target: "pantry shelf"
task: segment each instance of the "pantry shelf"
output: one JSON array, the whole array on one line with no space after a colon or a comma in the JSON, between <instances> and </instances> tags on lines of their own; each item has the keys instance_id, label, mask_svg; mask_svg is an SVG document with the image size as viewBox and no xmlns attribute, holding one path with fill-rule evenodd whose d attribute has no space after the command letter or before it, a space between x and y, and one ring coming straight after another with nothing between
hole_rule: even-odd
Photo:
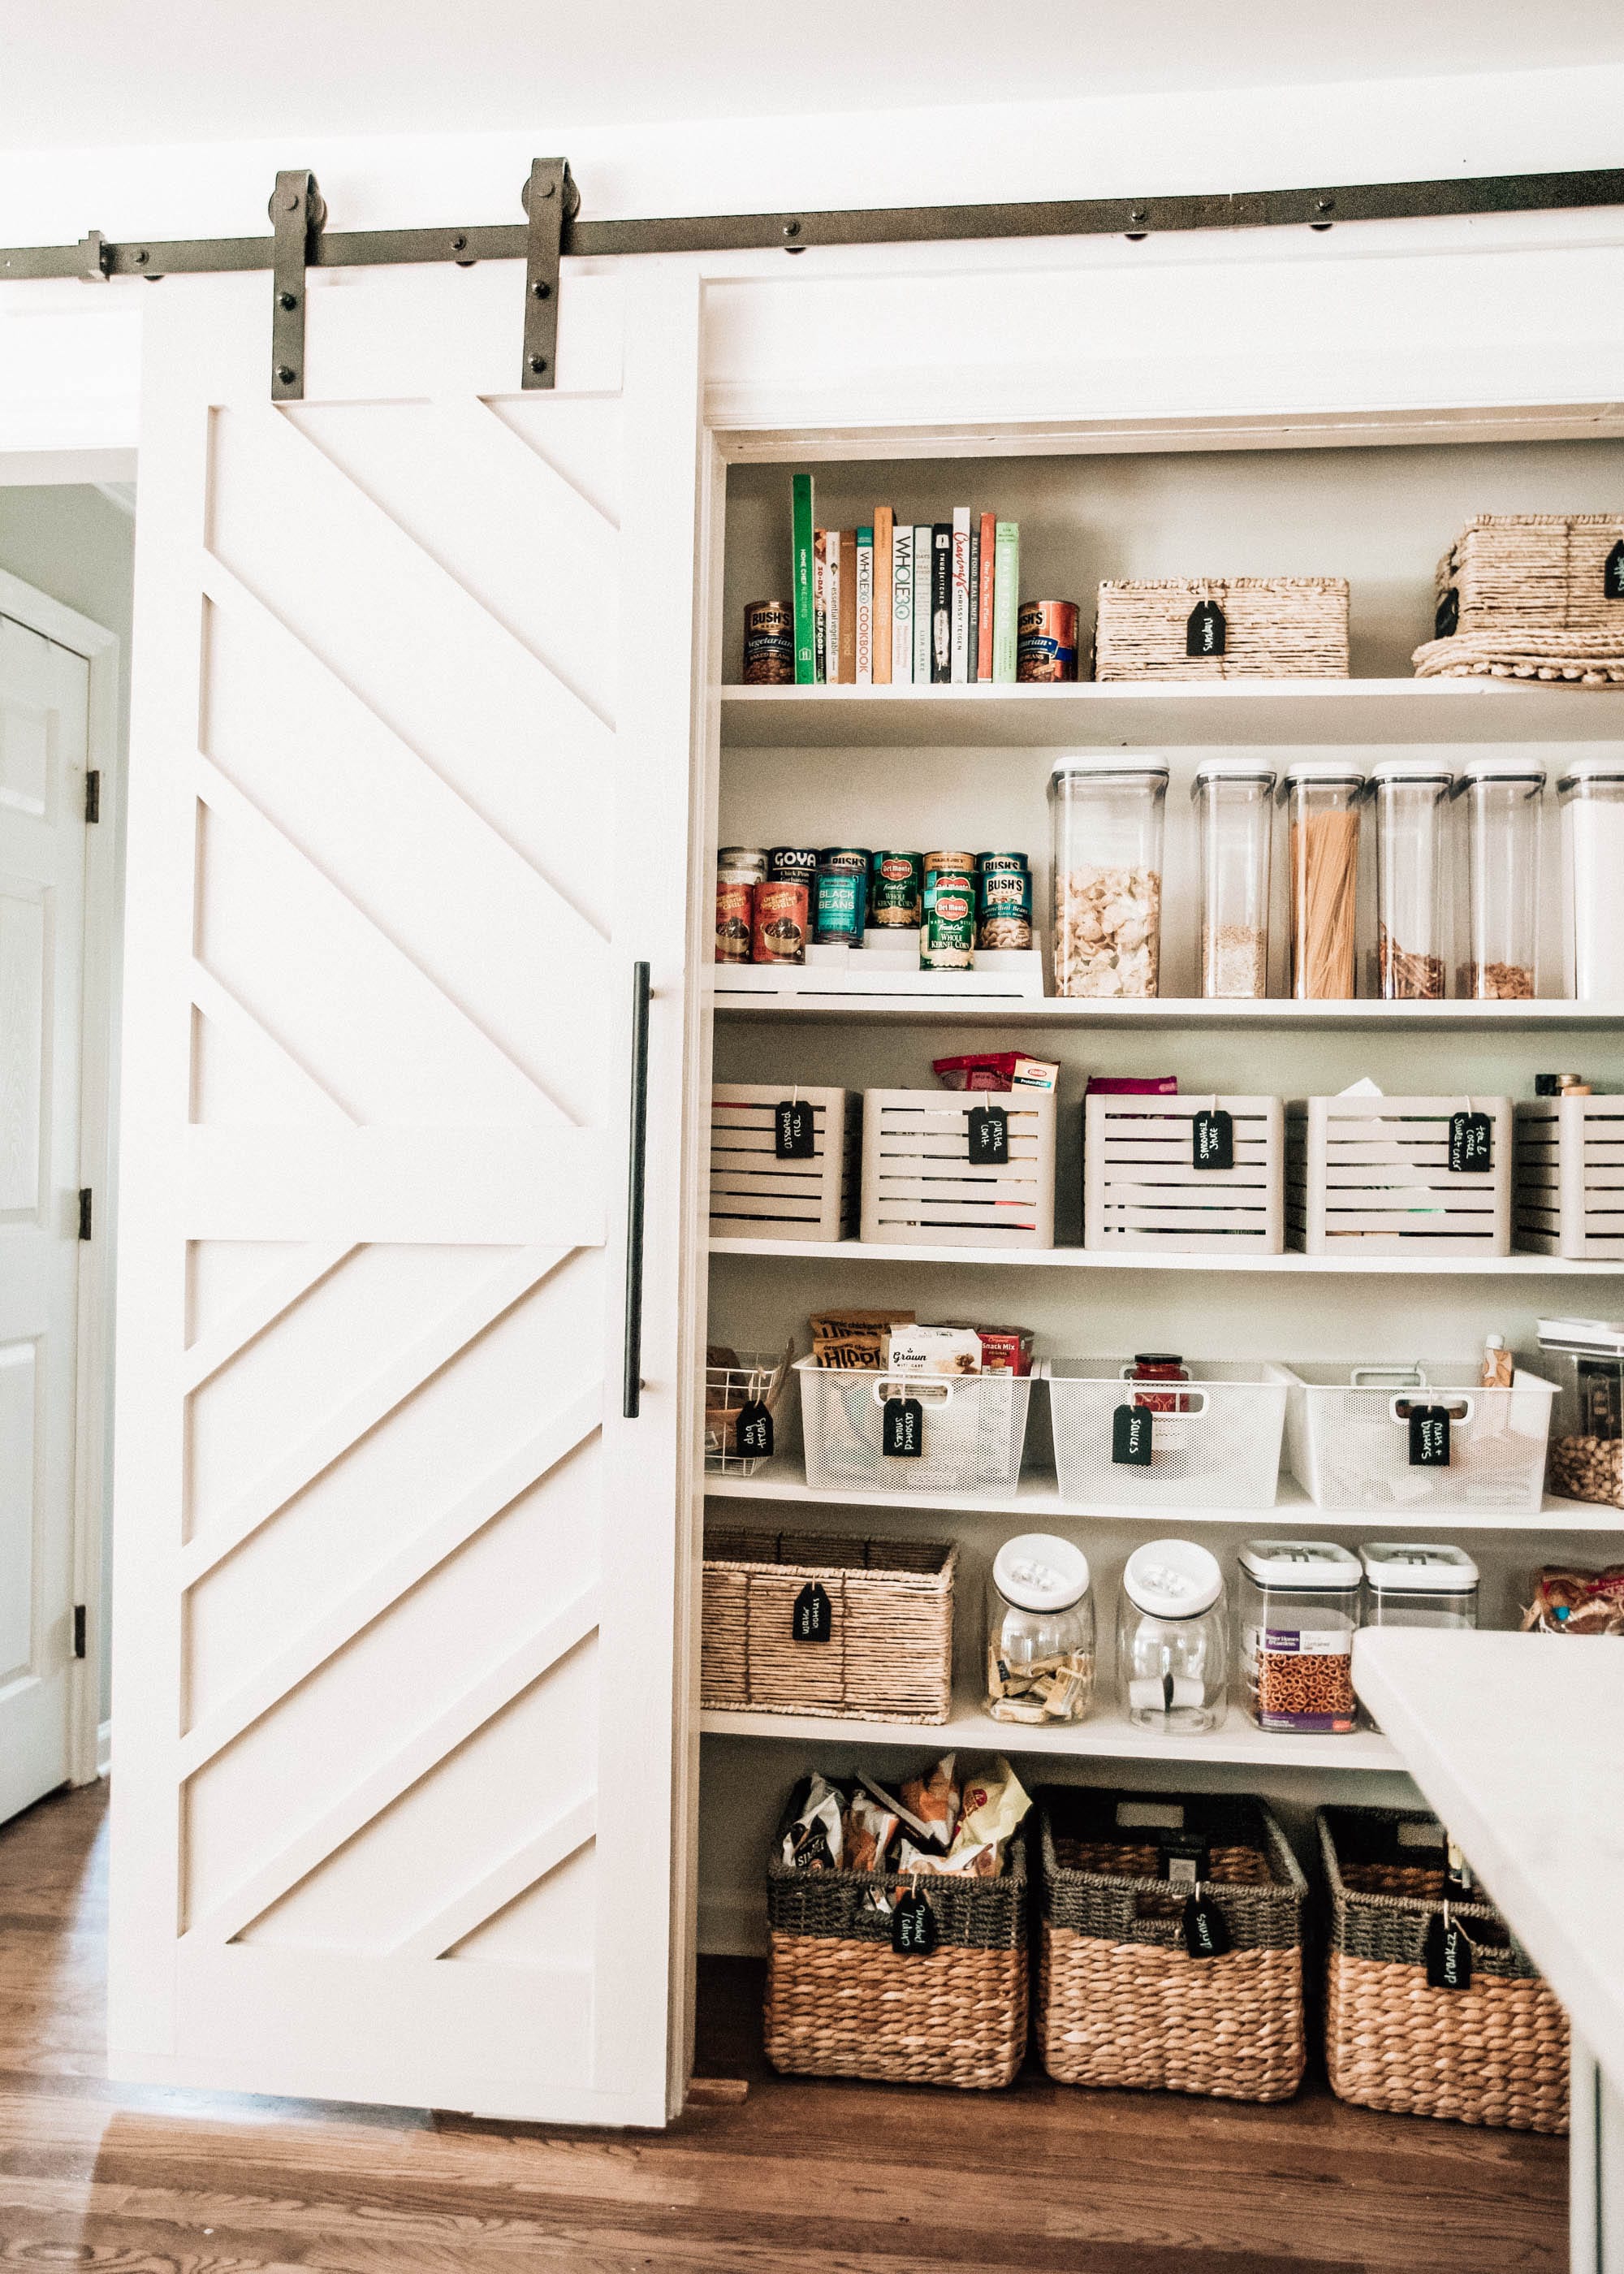
<instances>
[{"instance_id":1,"label":"pantry shelf","mask_svg":"<svg viewBox=\"0 0 1624 2274\"><path fill-rule=\"evenodd\" d=\"M723 687L719 691L722 746L770 749L1024 746L1249 746L1569 743L1624 740L1624 691L1440 680L1328 679L1197 682L1086 682L1071 685Z\"/></svg>"},{"instance_id":2,"label":"pantry shelf","mask_svg":"<svg viewBox=\"0 0 1624 2274\"><path fill-rule=\"evenodd\" d=\"M704 1735L774 1738L843 1746L880 1744L905 1746L921 1751L972 1750L1064 1757L1392 1771L1402 1769L1398 1755L1387 1739L1376 1731L1356 1731L1342 1736L1262 1732L1233 1707L1219 1730L1196 1735L1162 1735L1135 1728L1118 1712L1102 1711L1079 1724L1038 1727L995 1721L960 1698L950 1721L935 1725L711 1709L702 1712L701 1728Z\"/></svg>"},{"instance_id":3,"label":"pantry shelf","mask_svg":"<svg viewBox=\"0 0 1624 2274\"><path fill-rule=\"evenodd\" d=\"M1543 1254L1518 1254L1505 1257L1465 1254L1455 1257L1352 1254L1321 1257L1300 1254L1222 1255L1138 1250L1105 1254L1067 1246L1047 1249L1004 1249L944 1244L920 1246L848 1240L823 1242L713 1236L708 1242L710 1254L847 1262L929 1263L1002 1268L1053 1268L1090 1269L1416 1276L1430 1277L1440 1274L1511 1277L1624 1276L1624 1263L1614 1261L1563 1259Z\"/></svg>"},{"instance_id":4,"label":"pantry shelf","mask_svg":"<svg viewBox=\"0 0 1624 2274\"><path fill-rule=\"evenodd\" d=\"M1191 1523L1256 1526L1271 1522L1408 1532L1529 1531L1618 1532L1624 1519L1618 1509L1545 1495L1539 1513L1513 1509L1321 1509L1294 1479L1282 1475L1274 1509L1194 1505L1169 1508L1103 1499L1076 1502L1062 1497L1054 1476L1037 1472L1024 1475L1013 1491L977 1494L887 1490L855 1486L834 1489L811 1487L799 1457L781 1456L763 1464L752 1476L706 1473L702 1486L707 1498L733 1498L836 1507L873 1507L896 1510L981 1512L1017 1516L1040 1529L1041 1521L1138 1520L1173 1532Z\"/></svg>"},{"instance_id":5,"label":"pantry shelf","mask_svg":"<svg viewBox=\"0 0 1624 2274\"><path fill-rule=\"evenodd\" d=\"M726 972L713 966L704 973L707 995L718 1016L736 1022L792 1018L808 1021L884 1022L903 1019L918 1025L995 1022L1010 1028L1037 1024L1085 1028L1293 1029L1298 1031L1356 1031L1402 1028L1440 1033L1546 1033L1613 1028L1624 1021L1624 1002L1550 998L1510 1001L1300 1001L1284 997L1244 1001L1186 998L1079 999L1054 997L966 997L950 990L891 995L843 992L811 967L786 968L782 994L730 989Z\"/></svg>"}]
</instances>

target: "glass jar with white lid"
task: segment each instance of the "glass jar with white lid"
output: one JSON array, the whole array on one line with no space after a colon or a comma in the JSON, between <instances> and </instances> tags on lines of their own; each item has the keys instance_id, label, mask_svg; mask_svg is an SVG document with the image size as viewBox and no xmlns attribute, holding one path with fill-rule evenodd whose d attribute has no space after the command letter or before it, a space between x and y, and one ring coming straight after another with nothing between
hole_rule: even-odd
<instances>
[{"instance_id":1,"label":"glass jar with white lid","mask_svg":"<svg viewBox=\"0 0 1624 2274\"><path fill-rule=\"evenodd\" d=\"M1259 999L1267 994L1270 878L1274 772L1247 758L1222 757L1202 761L1195 770L1192 794L1199 822L1200 993L1207 998Z\"/></svg>"},{"instance_id":2,"label":"glass jar with white lid","mask_svg":"<svg viewBox=\"0 0 1624 2274\"><path fill-rule=\"evenodd\" d=\"M1360 1550L1365 1585L1365 1623L1367 1626L1455 1630L1477 1628L1479 1572L1472 1557L1457 1546L1384 1541L1363 1545Z\"/></svg>"},{"instance_id":3,"label":"glass jar with white lid","mask_svg":"<svg viewBox=\"0 0 1624 2274\"><path fill-rule=\"evenodd\" d=\"M1229 1625L1222 1571L1212 1552L1194 1542L1168 1538L1145 1543L1132 1553L1124 1570L1117 1617L1116 1676L1119 1704L1131 1725L1163 1733L1195 1734L1217 1729L1226 1716L1229 1669Z\"/></svg>"},{"instance_id":4,"label":"glass jar with white lid","mask_svg":"<svg viewBox=\"0 0 1624 2274\"><path fill-rule=\"evenodd\" d=\"M1546 773L1528 759L1501 755L1476 757L1461 766L1451 794L1458 808L1463 839L1466 904L1465 960L1459 976L1457 994L1474 1000L1532 999L1535 990L1539 897L1540 826Z\"/></svg>"},{"instance_id":5,"label":"glass jar with white lid","mask_svg":"<svg viewBox=\"0 0 1624 2274\"><path fill-rule=\"evenodd\" d=\"M1094 1702L1095 1629L1089 1564L1081 1549L1059 1536L1030 1533L1014 1537L1002 1546L989 1571L986 1603L986 1710L995 1720L1036 1724L1076 1723L1086 1718Z\"/></svg>"},{"instance_id":6,"label":"glass jar with white lid","mask_svg":"<svg viewBox=\"0 0 1624 2274\"><path fill-rule=\"evenodd\" d=\"M1154 998L1158 993L1164 807L1169 770L1165 760L1148 752L1111 757L1071 753L1054 762L1049 789L1051 820L1054 981L1056 995L1075 998Z\"/></svg>"},{"instance_id":7,"label":"glass jar with white lid","mask_svg":"<svg viewBox=\"0 0 1624 2274\"><path fill-rule=\"evenodd\" d=\"M1351 1676L1352 1641L1360 1623L1361 1562L1347 1547L1320 1540L1261 1540L1247 1543L1240 1553L1240 1679L1248 1710L1257 1726L1268 1731L1327 1735L1348 1734L1356 1727L1357 1707Z\"/></svg>"},{"instance_id":8,"label":"glass jar with white lid","mask_svg":"<svg viewBox=\"0 0 1624 2274\"><path fill-rule=\"evenodd\" d=\"M1567 993L1580 999L1615 999L1624 997L1624 760L1584 759L1574 761L1558 785L1562 822L1564 965Z\"/></svg>"}]
</instances>

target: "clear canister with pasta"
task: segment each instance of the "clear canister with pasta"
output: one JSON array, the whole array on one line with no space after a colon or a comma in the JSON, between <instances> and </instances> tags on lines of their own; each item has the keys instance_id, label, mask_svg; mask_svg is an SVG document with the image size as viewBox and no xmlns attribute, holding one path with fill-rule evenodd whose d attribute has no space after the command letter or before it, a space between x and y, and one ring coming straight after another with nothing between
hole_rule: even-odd
<instances>
[{"instance_id":1,"label":"clear canister with pasta","mask_svg":"<svg viewBox=\"0 0 1624 2274\"><path fill-rule=\"evenodd\" d=\"M1365 779L1362 771L1336 760L1295 761L1284 772L1282 793L1288 814L1290 990L1297 999L1353 999L1357 993L1357 934L1361 798Z\"/></svg>"}]
</instances>

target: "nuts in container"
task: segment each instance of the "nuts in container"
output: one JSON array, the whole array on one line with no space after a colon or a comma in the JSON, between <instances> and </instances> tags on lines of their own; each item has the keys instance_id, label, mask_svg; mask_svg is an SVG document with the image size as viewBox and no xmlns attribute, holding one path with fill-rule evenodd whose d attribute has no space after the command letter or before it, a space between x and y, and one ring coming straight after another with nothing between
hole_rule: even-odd
<instances>
[{"instance_id":1,"label":"nuts in container","mask_svg":"<svg viewBox=\"0 0 1624 2274\"><path fill-rule=\"evenodd\" d=\"M1538 1344L1557 1382L1549 1451L1548 1483L1552 1492L1577 1500L1624 1509L1624 1323L1571 1318L1538 1321Z\"/></svg>"},{"instance_id":2,"label":"nuts in container","mask_svg":"<svg viewBox=\"0 0 1624 2274\"><path fill-rule=\"evenodd\" d=\"M1169 769L1161 759L1102 759L1071 757L1056 762L1049 786L1053 840L1053 951L1056 992L1061 996L1097 998L1154 997L1158 990L1163 811Z\"/></svg>"}]
</instances>

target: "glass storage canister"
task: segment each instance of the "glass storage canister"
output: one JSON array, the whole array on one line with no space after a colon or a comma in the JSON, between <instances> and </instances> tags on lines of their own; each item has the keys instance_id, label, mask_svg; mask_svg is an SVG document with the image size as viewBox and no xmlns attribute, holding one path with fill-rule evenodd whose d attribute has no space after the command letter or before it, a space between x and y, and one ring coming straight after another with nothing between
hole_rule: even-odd
<instances>
[{"instance_id":1,"label":"glass storage canister","mask_svg":"<svg viewBox=\"0 0 1624 2274\"><path fill-rule=\"evenodd\" d=\"M1558 785L1562 819L1564 961L1567 992L1580 1000L1624 997L1624 894L1619 884L1624 874L1624 762L1583 759L1573 763Z\"/></svg>"},{"instance_id":2,"label":"glass storage canister","mask_svg":"<svg viewBox=\"0 0 1624 2274\"><path fill-rule=\"evenodd\" d=\"M1550 1441L1548 1481L1553 1493L1587 1502L1624 1508L1624 1323L1580 1319L1539 1320L1538 1341L1557 1383Z\"/></svg>"},{"instance_id":3,"label":"glass storage canister","mask_svg":"<svg viewBox=\"0 0 1624 2274\"><path fill-rule=\"evenodd\" d=\"M1464 1630L1477 1628L1479 1573L1474 1560L1456 1546L1383 1541L1364 1545L1360 1551L1365 1582L1365 1623L1366 1626Z\"/></svg>"},{"instance_id":4,"label":"glass storage canister","mask_svg":"<svg viewBox=\"0 0 1624 2274\"><path fill-rule=\"evenodd\" d=\"M1275 773L1244 758L1204 760L1196 769L1192 793L1199 823L1200 991L1207 998L1258 999L1267 996L1273 809Z\"/></svg>"},{"instance_id":5,"label":"glass storage canister","mask_svg":"<svg viewBox=\"0 0 1624 2274\"><path fill-rule=\"evenodd\" d=\"M1380 761L1368 774L1365 794L1373 806L1376 831L1377 927L1376 991L1382 999L1441 999L1447 994L1447 930L1446 850L1452 768L1410 757Z\"/></svg>"},{"instance_id":6,"label":"glass storage canister","mask_svg":"<svg viewBox=\"0 0 1624 2274\"><path fill-rule=\"evenodd\" d=\"M1282 794L1289 814L1289 955L1291 996L1297 999L1352 999L1356 993L1356 926L1360 819L1358 803L1365 782L1363 772L1335 760L1295 762L1282 779Z\"/></svg>"},{"instance_id":7,"label":"glass storage canister","mask_svg":"<svg viewBox=\"0 0 1624 2274\"><path fill-rule=\"evenodd\" d=\"M1053 957L1056 994L1073 998L1154 998L1158 990L1163 831L1168 770L1165 761L1149 757L1114 759L1068 755L1055 763L1049 784L1053 887Z\"/></svg>"},{"instance_id":8,"label":"glass storage canister","mask_svg":"<svg viewBox=\"0 0 1624 2274\"><path fill-rule=\"evenodd\" d=\"M1326 1541L1262 1540L1246 1543L1240 1555L1240 1676L1250 1715L1259 1728L1274 1732L1347 1734L1355 1728L1357 1707L1351 1676L1352 1641L1360 1623L1362 1568L1359 1559L1345 1547Z\"/></svg>"},{"instance_id":9,"label":"glass storage canister","mask_svg":"<svg viewBox=\"0 0 1624 2274\"><path fill-rule=\"evenodd\" d=\"M1167 1539L1144 1543L1130 1555L1123 1573L1116 1631L1116 1682L1120 1706L1131 1725L1162 1732L1195 1734L1217 1728L1226 1715L1229 1667L1229 1626L1222 1569L1210 1551L1192 1541Z\"/></svg>"},{"instance_id":10,"label":"glass storage canister","mask_svg":"<svg viewBox=\"0 0 1624 2274\"><path fill-rule=\"evenodd\" d=\"M1534 997L1538 930L1540 829L1545 772L1521 759L1489 757L1469 762L1458 773L1452 794L1459 808L1464 842L1467 931L1466 960L1459 978L1458 993L1471 1000L1530 999Z\"/></svg>"},{"instance_id":11,"label":"glass storage canister","mask_svg":"<svg viewBox=\"0 0 1624 2274\"><path fill-rule=\"evenodd\" d=\"M1036 1724L1079 1722L1093 1707L1096 1630L1087 1558L1074 1544L1056 1536L1032 1533L1014 1537L1001 1547L989 1572L987 1593L987 1669L985 1710L996 1721Z\"/></svg>"}]
</instances>

